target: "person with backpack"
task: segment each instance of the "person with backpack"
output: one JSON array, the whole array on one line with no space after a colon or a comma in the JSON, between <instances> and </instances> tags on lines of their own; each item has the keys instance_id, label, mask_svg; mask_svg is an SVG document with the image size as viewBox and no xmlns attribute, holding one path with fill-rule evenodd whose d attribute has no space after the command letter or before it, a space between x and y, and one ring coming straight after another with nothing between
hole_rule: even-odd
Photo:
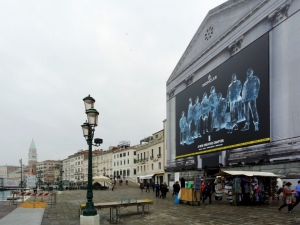
<instances>
[{"instance_id":1,"label":"person with backpack","mask_svg":"<svg viewBox=\"0 0 300 225\"><path fill-rule=\"evenodd\" d=\"M140 188L142 193L144 188L144 183L140 183Z\"/></svg>"}]
</instances>

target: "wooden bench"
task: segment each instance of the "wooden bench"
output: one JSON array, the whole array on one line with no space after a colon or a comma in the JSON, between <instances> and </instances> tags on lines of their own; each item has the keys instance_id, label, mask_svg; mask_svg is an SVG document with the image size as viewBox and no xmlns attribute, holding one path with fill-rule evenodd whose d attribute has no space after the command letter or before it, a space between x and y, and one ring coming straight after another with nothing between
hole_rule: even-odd
<instances>
[{"instance_id":1,"label":"wooden bench","mask_svg":"<svg viewBox=\"0 0 300 225\"><path fill-rule=\"evenodd\" d=\"M153 204L153 200L147 199L141 199L143 200L139 200L128 202L114 202L98 203L94 203L94 207L97 209L101 209L108 208L110 209L110 224L114 219L114 210L116 210L116 221L117 223L120 219L121 215L121 207L137 206L137 213L139 213L139 208L141 205L142 209L142 214L144 214L145 210L145 205L149 206L148 207L148 214L150 211L149 205L152 204ZM86 205L87 204L80 204L79 213L79 215L82 215L82 213Z\"/></svg>"}]
</instances>

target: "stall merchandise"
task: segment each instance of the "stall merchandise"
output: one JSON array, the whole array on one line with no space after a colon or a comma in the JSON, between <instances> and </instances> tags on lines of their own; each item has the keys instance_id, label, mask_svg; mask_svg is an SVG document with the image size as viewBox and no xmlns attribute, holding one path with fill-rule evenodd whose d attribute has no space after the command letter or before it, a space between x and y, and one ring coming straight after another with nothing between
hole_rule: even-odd
<instances>
[{"instance_id":1,"label":"stall merchandise","mask_svg":"<svg viewBox=\"0 0 300 225\"><path fill-rule=\"evenodd\" d=\"M217 176L214 182L215 186L215 200L222 200L222 193L223 195L222 188L222 180L221 176Z\"/></svg>"},{"instance_id":2,"label":"stall merchandise","mask_svg":"<svg viewBox=\"0 0 300 225\"><path fill-rule=\"evenodd\" d=\"M257 203L269 203L270 197L274 197L275 194L274 189L274 184L277 178L282 176L267 172L245 171L222 171L214 175L219 176L224 176L226 179L224 192L227 200L229 200L231 204L236 205L242 204Z\"/></svg>"}]
</instances>

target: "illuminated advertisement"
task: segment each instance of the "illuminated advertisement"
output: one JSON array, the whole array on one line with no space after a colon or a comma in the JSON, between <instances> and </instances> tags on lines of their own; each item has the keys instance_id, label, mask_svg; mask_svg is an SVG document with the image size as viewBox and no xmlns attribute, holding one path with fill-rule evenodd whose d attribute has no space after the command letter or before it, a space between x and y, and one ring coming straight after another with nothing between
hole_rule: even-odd
<instances>
[{"instance_id":1,"label":"illuminated advertisement","mask_svg":"<svg viewBox=\"0 0 300 225\"><path fill-rule=\"evenodd\" d=\"M258 144L265 143L270 141L270 111L269 88L269 36L266 34L233 56L225 62L187 88L176 96L176 159L180 158L236 148Z\"/></svg>"}]
</instances>

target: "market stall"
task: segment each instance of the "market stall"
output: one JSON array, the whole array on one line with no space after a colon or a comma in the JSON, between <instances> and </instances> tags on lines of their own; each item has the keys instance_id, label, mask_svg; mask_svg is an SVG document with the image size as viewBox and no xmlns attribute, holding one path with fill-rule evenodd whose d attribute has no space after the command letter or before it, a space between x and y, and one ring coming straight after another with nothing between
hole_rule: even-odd
<instances>
[{"instance_id":1,"label":"market stall","mask_svg":"<svg viewBox=\"0 0 300 225\"><path fill-rule=\"evenodd\" d=\"M277 178L283 176L269 172L247 171L222 171L214 175L216 176L220 176L224 177L225 182L224 191L226 199L233 205L245 204L258 203L268 203L272 197L274 197L276 193Z\"/></svg>"},{"instance_id":2,"label":"market stall","mask_svg":"<svg viewBox=\"0 0 300 225\"><path fill-rule=\"evenodd\" d=\"M185 179L182 177L180 180L181 184L180 197L180 203L186 203L192 205L193 205L196 203L198 205L200 205L201 197L201 192L200 188L201 180L199 176L195 176L192 182L188 181L189 182L185 183Z\"/></svg>"}]
</instances>

